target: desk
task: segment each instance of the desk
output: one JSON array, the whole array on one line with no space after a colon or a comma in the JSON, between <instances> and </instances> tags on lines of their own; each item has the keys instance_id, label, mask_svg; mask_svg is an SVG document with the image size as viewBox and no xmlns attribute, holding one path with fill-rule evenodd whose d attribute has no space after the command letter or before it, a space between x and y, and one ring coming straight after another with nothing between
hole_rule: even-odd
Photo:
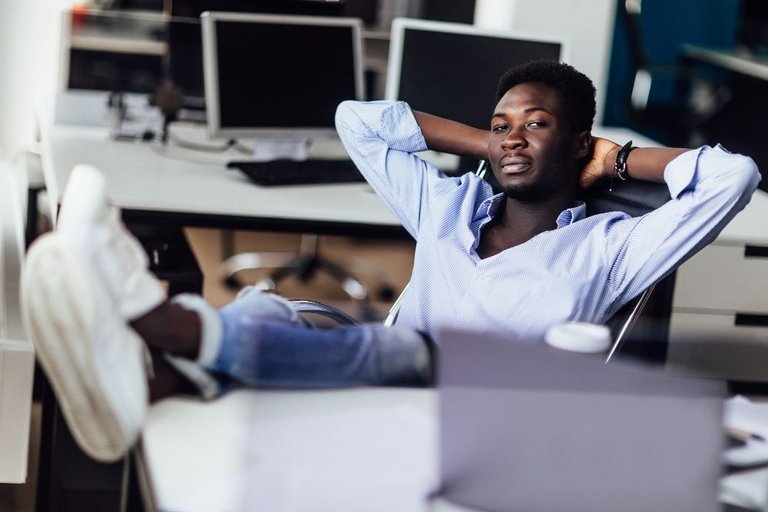
<instances>
[{"instance_id":1,"label":"desk","mask_svg":"<svg viewBox=\"0 0 768 512\"><path fill-rule=\"evenodd\" d=\"M88 163L100 168L106 175L109 197L115 205L121 208L127 221L159 221L179 225L239 229L300 231L371 236L405 236L397 220L366 184L333 184L266 188L253 185L238 171L225 169L223 161L217 162L209 157L209 163L191 161L188 153L170 149L166 158L147 143L110 141L106 130L92 127L54 126L44 137L46 182L53 205L57 204L73 167L79 163ZM203 159L206 155L198 153L198 158Z\"/></svg>"},{"instance_id":2,"label":"desk","mask_svg":"<svg viewBox=\"0 0 768 512\"><path fill-rule=\"evenodd\" d=\"M366 184L332 184L286 187L260 187L253 184L239 171L225 169L225 158L215 154L185 150L176 146L163 147L155 143L112 141L104 128L68 126L55 126L44 134L46 182L53 206L58 204L72 169L77 163L90 163L105 172L109 197L122 211L126 224L149 247L168 246L173 249L165 256L167 264L157 266L158 276L168 281L171 294L202 291L202 274L180 230L188 226L342 235L372 238L408 238L407 234L396 218ZM343 148L327 144L318 144L318 152L328 154ZM243 158L242 153L228 158Z\"/></svg>"},{"instance_id":3,"label":"desk","mask_svg":"<svg viewBox=\"0 0 768 512\"><path fill-rule=\"evenodd\" d=\"M240 390L208 403L180 398L165 399L151 407L140 443L133 453L144 484L145 511L168 510L194 512L262 510L272 512L327 512L472 512L466 508L441 500L429 501L427 497L439 484L438 451L437 394L435 390L395 388L361 388L329 391L286 391ZM728 511L743 510L737 507L724 507Z\"/></svg>"},{"instance_id":4,"label":"desk","mask_svg":"<svg viewBox=\"0 0 768 512\"><path fill-rule=\"evenodd\" d=\"M182 510L186 512L220 510L311 511L421 511L425 509L426 497L438 482L437 455L437 395L435 390L394 388L362 388L330 391L238 391L213 402L205 403L176 398L157 403L151 408L137 456L152 483L148 510ZM205 432L205 442L200 439L200 432Z\"/></svg>"}]
</instances>

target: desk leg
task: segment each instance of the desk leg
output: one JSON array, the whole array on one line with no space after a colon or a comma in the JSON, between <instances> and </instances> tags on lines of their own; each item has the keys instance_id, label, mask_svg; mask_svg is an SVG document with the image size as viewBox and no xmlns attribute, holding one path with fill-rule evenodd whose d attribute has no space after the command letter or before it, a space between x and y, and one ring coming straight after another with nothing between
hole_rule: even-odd
<instances>
[{"instance_id":1,"label":"desk leg","mask_svg":"<svg viewBox=\"0 0 768 512\"><path fill-rule=\"evenodd\" d=\"M202 294L203 288L203 275L196 258L182 229L177 226L172 226L137 224L129 224L128 229L138 238L148 255L150 263L150 269L159 279L168 282L168 295L172 296L181 293L191 293Z\"/></svg>"},{"instance_id":2,"label":"desk leg","mask_svg":"<svg viewBox=\"0 0 768 512\"><path fill-rule=\"evenodd\" d=\"M157 512L158 508L156 500L156 496L153 488L149 471L144 458L141 438L132 451L130 459L131 463L131 469L130 474L131 480L128 485L128 500L126 510L131 511Z\"/></svg>"},{"instance_id":3,"label":"desk leg","mask_svg":"<svg viewBox=\"0 0 768 512\"><path fill-rule=\"evenodd\" d=\"M106 464L95 461L86 455L76 444L63 418L50 385L45 380L42 395L42 413L36 512L120 512L124 493L124 461Z\"/></svg>"},{"instance_id":4,"label":"desk leg","mask_svg":"<svg viewBox=\"0 0 768 512\"><path fill-rule=\"evenodd\" d=\"M38 201L39 195L43 188L35 187L28 189L27 196L26 228L25 231L25 245L28 249L29 246L38 235L38 225L40 217L38 210Z\"/></svg>"}]
</instances>

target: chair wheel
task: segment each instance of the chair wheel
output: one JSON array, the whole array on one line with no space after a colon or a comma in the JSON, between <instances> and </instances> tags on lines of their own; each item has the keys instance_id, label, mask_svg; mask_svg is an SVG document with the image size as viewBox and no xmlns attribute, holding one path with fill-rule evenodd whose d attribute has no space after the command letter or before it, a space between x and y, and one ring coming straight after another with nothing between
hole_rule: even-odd
<instances>
[{"instance_id":1,"label":"chair wheel","mask_svg":"<svg viewBox=\"0 0 768 512\"><path fill-rule=\"evenodd\" d=\"M394 288L390 285L384 284L378 288L376 293L378 298L382 301L389 302L393 301L396 295Z\"/></svg>"},{"instance_id":2,"label":"chair wheel","mask_svg":"<svg viewBox=\"0 0 768 512\"><path fill-rule=\"evenodd\" d=\"M233 275L230 275L223 278L222 283L229 289L233 291L239 291L243 286L237 277Z\"/></svg>"}]
</instances>

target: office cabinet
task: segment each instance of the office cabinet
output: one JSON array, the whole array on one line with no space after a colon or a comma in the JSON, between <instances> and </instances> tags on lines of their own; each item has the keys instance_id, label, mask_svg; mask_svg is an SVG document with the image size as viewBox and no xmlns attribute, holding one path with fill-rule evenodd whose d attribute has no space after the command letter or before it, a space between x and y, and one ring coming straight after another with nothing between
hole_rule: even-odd
<instances>
[{"instance_id":1,"label":"office cabinet","mask_svg":"<svg viewBox=\"0 0 768 512\"><path fill-rule=\"evenodd\" d=\"M736 216L714 241L681 266L677 272L670 325L667 365L676 370L694 374L716 375L735 380L768 380L768 194L758 189L746 208Z\"/></svg>"}]
</instances>

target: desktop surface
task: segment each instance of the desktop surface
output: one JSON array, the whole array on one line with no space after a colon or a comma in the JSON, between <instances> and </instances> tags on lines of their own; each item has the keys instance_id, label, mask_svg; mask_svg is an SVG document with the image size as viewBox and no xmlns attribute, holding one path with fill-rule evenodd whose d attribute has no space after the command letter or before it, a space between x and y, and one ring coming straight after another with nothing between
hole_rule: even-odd
<instances>
[{"instance_id":1,"label":"desktop surface","mask_svg":"<svg viewBox=\"0 0 768 512\"><path fill-rule=\"evenodd\" d=\"M148 497L156 510L184 510L188 512L264 510L283 512L301 510L391 512L469 512L477 510L442 499L432 499L439 482L439 416L438 390L432 389L366 387L353 389L298 391L240 390L229 393L212 402L202 402L193 398L173 397L154 404L150 409L138 450L140 467L149 479L151 490Z\"/></svg>"},{"instance_id":2,"label":"desktop surface","mask_svg":"<svg viewBox=\"0 0 768 512\"><path fill-rule=\"evenodd\" d=\"M341 390L293 391L240 390L208 403L178 397L160 402L152 407L142 435L141 449L154 491L154 500L158 510L184 510L188 512L216 510L269 510L274 512L296 510L411 512L423 511L428 494L437 484L437 454L436 393L432 389L358 388ZM207 441L199 442L204 431Z\"/></svg>"},{"instance_id":3,"label":"desktop surface","mask_svg":"<svg viewBox=\"0 0 768 512\"><path fill-rule=\"evenodd\" d=\"M107 129L58 125L43 133L43 140L46 156L46 181L53 205L58 204L72 168L79 163L92 164L106 173L109 198L126 214L163 216L166 220L177 219L186 225L264 229L281 227L345 234L406 236L397 219L376 196L367 184L357 183L264 188L253 184L246 176L226 169L226 160L194 151L171 147L164 150L154 143L120 142L109 139Z\"/></svg>"}]
</instances>

